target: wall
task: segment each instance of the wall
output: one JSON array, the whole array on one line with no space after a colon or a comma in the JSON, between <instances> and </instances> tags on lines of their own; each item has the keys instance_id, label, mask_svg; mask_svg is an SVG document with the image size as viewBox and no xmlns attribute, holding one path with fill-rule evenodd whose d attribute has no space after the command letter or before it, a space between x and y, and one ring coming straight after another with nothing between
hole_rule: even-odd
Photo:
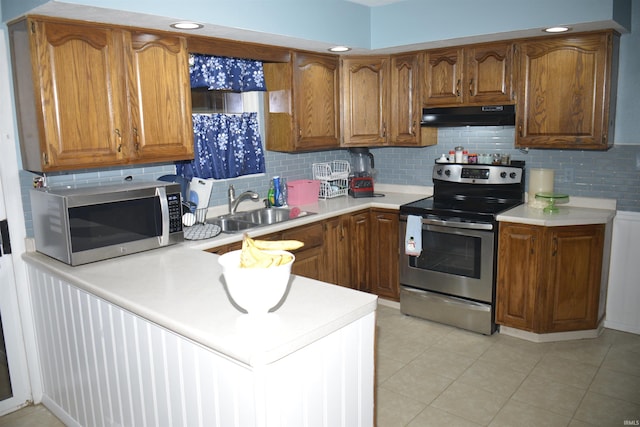
<instances>
[{"instance_id":1,"label":"wall","mask_svg":"<svg viewBox=\"0 0 640 427\"><path fill-rule=\"evenodd\" d=\"M616 199L618 210L640 212L640 165L635 164L640 156L640 145L616 146L606 152L563 150L531 150L527 153L514 148L514 127L471 127L467 128L443 128L439 130L438 145L424 148L372 148L378 173L376 181L387 184L432 186L431 172L436 158L461 144L472 152L487 153L501 152L510 154L512 159L525 160L527 168L538 167L555 169L555 190L574 196ZM219 181L215 183L212 192L211 206L225 205L228 185L233 184L237 193L248 190L258 191L263 198L267 194L269 177L279 175L291 180L312 177L312 163L350 158L346 149L313 153L291 154L265 151L267 174ZM49 185L71 185L75 183L117 182L130 175L139 180L153 180L161 175L176 173L173 164L147 166L48 175ZM28 192L34 175L22 170L21 177L27 234L32 236L32 228L28 197Z\"/></svg>"}]
</instances>

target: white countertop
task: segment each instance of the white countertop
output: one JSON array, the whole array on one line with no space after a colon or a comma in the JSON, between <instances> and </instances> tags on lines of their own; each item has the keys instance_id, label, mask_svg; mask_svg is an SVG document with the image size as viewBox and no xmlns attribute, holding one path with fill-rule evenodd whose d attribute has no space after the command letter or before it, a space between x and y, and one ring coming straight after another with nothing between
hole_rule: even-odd
<instances>
[{"instance_id":1,"label":"white countertop","mask_svg":"<svg viewBox=\"0 0 640 427\"><path fill-rule=\"evenodd\" d=\"M400 205L431 196L433 192L432 187L412 186L404 186L376 184L375 192L384 194L384 197L363 198L354 198L347 196L325 199L321 199L316 203L300 206L301 211L313 212L313 215L303 216L295 220L273 225L247 230L250 237L255 237L318 221L339 215L357 211L363 209L372 208L399 209ZM201 249L207 249L242 240L242 233L230 234L223 233L213 238L199 241L188 242L189 247ZM244 201L239 206L238 212L261 208L262 204L258 202ZM227 213L227 206L210 207L206 217L213 217Z\"/></svg>"},{"instance_id":2,"label":"white countertop","mask_svg":"<svg viewBox=\"0 0 640 427\"><path fill-rule=\"evenodd\" d=\"M378 296L293 275L284 302L276 311L265 316L254 317L241 312L232 304L223 284L217 255L200 250L242 239L240 234L222 235L212 239L185 243L99 262L73 267L36 252L29 252L23 255L26 262L37 266L90 293L237 361L252 366L264 365L275 361L337 330L375 310ZM345 197L323 200L304 209L316 209L317 214L304 217L283 224L256 229L251 234L256 236L369 207L398 208L401 204L430 195L391 193L385 197L356 199ZM247 202L240 207L255 208L254 204Z\"/></svg>"},{"instance_id":3,"label":"white countertop","mask_svg":"<svg viewBox=\"0 0 640 427\"><path fill-rule=\"evenodd\" d=\"M244 364L255 366L271 363L329 334L375 310L378 296L298 276L293 276L284 302L276 312L258 319L242 313L231 303L221 279L221 269L217 261L218 256L202 250L241 240L242 236L238 234L222 234L214 238L197 241L189 241L169 247L80 266L72 267L36 252L29 252L23 255L25 261L49 272L88 292ZM385 193L385 197L363 198L339 197L300 207L314 214L283 223L250 230L250 236L255 237L370 207L398 209L400 205L432 195L431 187L387 186L376 186L376 192ZM522 205L499 216L498 220L543 225L568 225L606 222L615 215L615 210L562 206L560 213L552 216ZM209 210L208 217L226 213L226 207L214 207ZM243 201L239 210L256 209L256 204Z\"/></svg>"},{"instance_id":4,"label":"white countertop","mask_svg":"<svg viewBox=\"0 0 640 427\"><path fill-rule=\"evenodd\" d=\"M612 220L616 215L615 204L615 200L609 199L579 198L572 198L569 204L558 204L559 212L552 214L544 213L543 209L532 207L526 204L521 205L507 211L497 216L497 220L501 222L511 222L550 227L557 226L563 226L597 224L605 224Z\"/></svg>"}]
</instances>

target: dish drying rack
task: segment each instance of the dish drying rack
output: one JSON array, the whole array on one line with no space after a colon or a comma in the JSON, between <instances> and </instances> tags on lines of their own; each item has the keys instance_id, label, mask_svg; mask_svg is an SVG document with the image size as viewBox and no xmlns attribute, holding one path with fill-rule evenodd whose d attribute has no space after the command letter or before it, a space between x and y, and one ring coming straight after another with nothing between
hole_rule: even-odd
<instances>
[{"instance_id":1,"label":"dish drying rack","mask_svg":"<svg viewBox=\"0 0 640 427\"><path fill-rule=\"evenodd\" d=\"M313 179L320 181L319 197L325 199L348 195L348 179L350 171L350 165L348 161L339 160L335 160L330 162L317 163L313 163Z\"/></svg>"}]
</instances>

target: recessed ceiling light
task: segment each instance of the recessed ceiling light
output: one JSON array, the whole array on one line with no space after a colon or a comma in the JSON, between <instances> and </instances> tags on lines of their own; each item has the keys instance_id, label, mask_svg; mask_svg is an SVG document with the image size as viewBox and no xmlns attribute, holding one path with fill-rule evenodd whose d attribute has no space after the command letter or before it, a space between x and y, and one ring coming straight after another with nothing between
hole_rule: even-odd
<instances>
[{"instance_id":1,"label":"recessed ceiling light","mask_svg":"<svg viewBox=\"0 0 640 427\"><path fill-rule=\"evenodd\" d=\"M328 49L328 50L332 52L346 52L351 50L351 48L346 46L335 46Z\"/></svg>"},{"instance_id":2,"label":"recessed ceiling light","mask_svg":"<svg viewBox=\"0 0 640 427\"><path fill-rule=\"evenodd\" d=\"M191 30L203 28L204 25L199 23L187 21L182 21L180 22L176 22L169 25L173 28L184 30Z\"/></svg>"},{"instance_id":3,"label":"recessed ceiling light","mask_svg":"<svg viewBox=\"0 0 640 427\"><path fill-rule=\"evenodd\" d=\"M542 31L546 32L551 33L556 33L565 32L570 30L570 27L562 26L557 26L553 27L546 28Z\"/></svg>"}]
</instances>

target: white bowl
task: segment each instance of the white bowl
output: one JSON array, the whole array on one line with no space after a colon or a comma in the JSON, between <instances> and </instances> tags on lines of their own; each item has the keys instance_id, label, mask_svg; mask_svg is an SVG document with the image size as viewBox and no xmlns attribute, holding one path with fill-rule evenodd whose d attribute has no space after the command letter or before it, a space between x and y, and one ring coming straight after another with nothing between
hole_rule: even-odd
<instances>
[{"instance_id":1,"label":"white bowl","mask_svg":"<svg viewBox=\"0 0 640 427\"><path fill-rule=\"evenodd\" d=\"M277 305L282 299L286 292L291 272L292 265L296 257L288 251L266 251L273 253L287 253L293 258L289 263L279 266L264 268L240 268L240 257L241 249L223 254L219 257L218 262L222 267L228 293L235 304L245 310L250 314L264 314Z\"/></svg>"}]
</instances>

